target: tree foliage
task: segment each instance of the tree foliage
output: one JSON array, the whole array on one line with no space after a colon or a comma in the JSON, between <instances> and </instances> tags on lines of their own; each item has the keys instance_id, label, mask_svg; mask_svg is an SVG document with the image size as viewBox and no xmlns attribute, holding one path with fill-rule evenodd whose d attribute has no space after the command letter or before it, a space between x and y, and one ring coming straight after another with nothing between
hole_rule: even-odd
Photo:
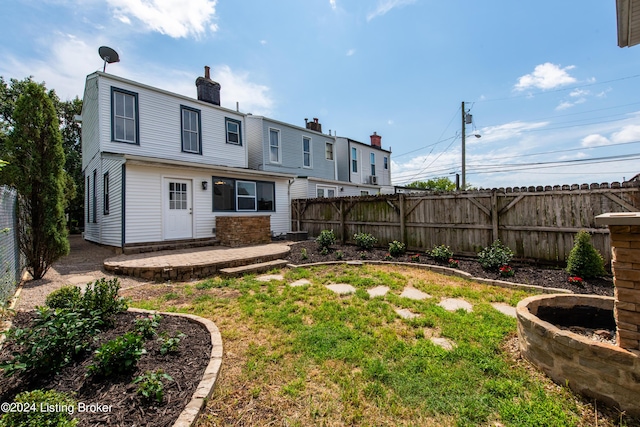
<instances>
[{"instance_id":1,"label":"tree foliage","mask_svg":"<svg viewBox=\"0 0 640 427\"><path fill-rule=\"evenodd\" d=\"M81 127L79 123L75 121L75 116L81 114L82 102L78 97L70 101L61 101L53 89L46 93L53 103L59 122L59 128L62 134L63 147L65 155L64 174L64 188L65 198L64 205L71 223L78 227L83 223L84 199L84 181L82 171L82 156L80 138ZM7 160L6 141L14 125L14 113L17 100L29 84L34 83L33 79L29 77L22 80L10 79L8 82L0 75L0 159ZM9 179L0 166L0 183L9 183Z\"/></svg>"},{"instance_id":2,"label":"tree foliage","mask_svg":"<svg viewBox=\"0 0 640 427\"><path fill-rule=\"evenodd\" d=\"M453 191L456 189L456 185L450 178L446 177L440 177L438 178L430 179L426 181L415 181L405 186L411 188L423 189L427 190L440 191Z\"/></svg>"},{"instance_id":3,"label":"tree foliage","mask_svg":"<svg viewBox=\"0 0 640 427\"><path fill-rule=\"evenodd\" d=\"M52 100L44 86L29 80L21 88L22 92L15 102L5 139L5 154L8 164L3 170L4 179L19 191L18 222L20 233L20 248L27 260L27 269L35 280L44 275L54 261L68 253L69 249L64 212L64 168L65 160L58 116Z\"/></svg>"}]
</instances>

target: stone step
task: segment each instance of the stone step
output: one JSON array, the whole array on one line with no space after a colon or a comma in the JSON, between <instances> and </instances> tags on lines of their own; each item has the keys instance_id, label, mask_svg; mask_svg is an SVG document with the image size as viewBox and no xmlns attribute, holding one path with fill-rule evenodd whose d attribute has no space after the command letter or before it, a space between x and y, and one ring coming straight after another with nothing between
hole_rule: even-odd
<instances>
[{"instance_id":1,"label":"stone step","mask_svg":"<svg viewBox=\"0 0 640 427\"><path fill-rule=\"evenodd\" d=\"M280 268L284 267L288 264L288 260L276 259L276 260L265 262L229 268L224 268L219 270L219 273L224 276L231 277L238 277L244 275L244 274L259 273L265 272L275 268Z\"/></svg>"},{"instance_id":2,"label":"stone step","mask_svg":"<svg viewBox=\"0 0 640 427\"><path fill-rule=\"evenodd\" d=\"M168 250L186 249L210 246L219 246L220 242L216 239L207 238L207 239L173 241L159 242L147 244L139 244L125 245L123 253L127 255L132 254L147 253Z\"/></svg>"}]
</instances>

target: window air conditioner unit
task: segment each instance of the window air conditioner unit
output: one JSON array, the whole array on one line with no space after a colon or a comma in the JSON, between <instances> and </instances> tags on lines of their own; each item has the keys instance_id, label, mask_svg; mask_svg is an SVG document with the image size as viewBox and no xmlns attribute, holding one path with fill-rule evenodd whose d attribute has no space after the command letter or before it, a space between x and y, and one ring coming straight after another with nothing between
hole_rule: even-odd
<instances>
[{"instance_id":1,"label":"window air conditioner unit","mask_svg":"<svg viewBox=\"0 0 640 427\"><path fill-rule=\"evenodd\" d=\"M369 180L370 184L377 185L378 183L378 177L374 175L373 175L369 177Z\"/></svg>"}]
</instances>

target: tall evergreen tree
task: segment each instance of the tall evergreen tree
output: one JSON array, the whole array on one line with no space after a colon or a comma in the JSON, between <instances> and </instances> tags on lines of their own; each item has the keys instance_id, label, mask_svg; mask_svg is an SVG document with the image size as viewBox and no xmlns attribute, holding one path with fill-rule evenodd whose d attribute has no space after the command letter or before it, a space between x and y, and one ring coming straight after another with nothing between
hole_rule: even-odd
<instances>
[{"instance_id":1,"label":"tall evergreen tree","mask_svg":"<svg viewBox=\"0 0 640 427\"><path fill-rule=\"evenodd\" d=\"M60 124L54 104L43 86L32 81L27 81L12 113L12 125L5 146L6 160L10 163L4 168L10 184L18 190L20 196L18 205L20 238L20 247L27 261L27 269L34 279L40 279L55 261L69 252L69 248L64 211L64 172L65 158L60 130Z\"/></svg>"}]
</instances>

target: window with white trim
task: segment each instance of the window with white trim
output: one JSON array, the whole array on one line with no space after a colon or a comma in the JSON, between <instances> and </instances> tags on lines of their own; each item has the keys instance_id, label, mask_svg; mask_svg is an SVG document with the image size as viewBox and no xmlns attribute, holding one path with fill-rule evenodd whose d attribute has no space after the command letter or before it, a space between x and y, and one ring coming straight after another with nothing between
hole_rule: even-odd
<instances>
[{"instance_id":1,"label":"window with white trim","mask_svg":"<svg viewBox=\"0 0 640 427\"><path fill-rule=\"evenodd\" d=\"M230 144L242 145L241 130L241 121L229 118L225 118L226 134L226 142Z\"/></svg>"},{"instance_id":2,"label":"window with white trim","mask_svg":"<svg viewBox=\"0 0 640 427\"><path fill-rule=\"evenodd\" d=\"M275 163L280 163L280 130L269 128L269 144L270 162Z\"/></svg>"},{"instance_id":3,"label":"window with white trim","mask_svg":"<svg viewBox=\"0 0 640 427\"><path fill-rule=\"evenodd\" d=\"M376 175L375 158L375 153L370 153L371 172L371 175L374 176Z\"/></svg>"},{"instance_id":4,"label":"window with white trim","mask_svg":"<svg viewBox=\"0 0 640 427\"><path fill-rule=\"evenodd\" d=\"M357 173L358 172L357 157L357 151L355 147L352 147L351 152L351 157L352 171L353 173Z\"/></svg>"},{"instance_id":5,"label":"window with white trim","mask_svg":"<svg viewBox=\"0 0 640 427\"><path fill-rule=\"evenodd\" d=\"M333 147L333 143L327 142L325 144L325 154L326 160L334 160L334 154Z\"/></svg>"},{"instance_id":6,"label":"window with white trim","mask_svg":"<svg viewBox=\"0 0 640 427\"><path fill-rule=\"evenodd\" d=\"M275 212L275 183L271 182L239 180L220 177L212 177L213 187L213 211L235 211L239 212L256 211Z\"/></svg>"},{"instance_id":7,"label":"window with white trim","mask_svg":"<svg viewBox=\"0 0 640 427\"><path fill-rule=\"evenodd\" d=\"M336 187L317 185L316 189L317 195L317 197L321 197L320 198L324 197L331 198L336 197L336 191L337 191Z\"/></svg>"},{"instance_id":8,"label":"window with white trim","mask_svg":"<svg viewBox=\"0 0 640 427\"><path fill-rule=\"evenodd\" d=\"M307 137L303 137L302 139L303 159L303 167L310 168L312 163L311 152L311 138Z\"/></svg>"}]
</instances>

